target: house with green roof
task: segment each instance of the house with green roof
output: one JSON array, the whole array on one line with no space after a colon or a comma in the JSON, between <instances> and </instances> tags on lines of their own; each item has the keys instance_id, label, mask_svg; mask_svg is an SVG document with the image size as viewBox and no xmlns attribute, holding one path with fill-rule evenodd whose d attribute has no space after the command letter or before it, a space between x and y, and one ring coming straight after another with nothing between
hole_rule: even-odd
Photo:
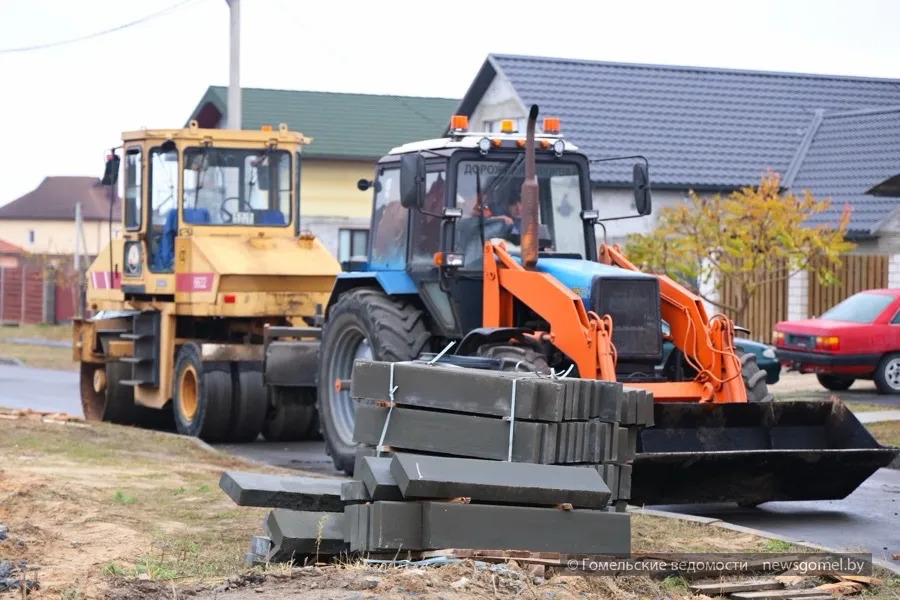
<instances>
[{"instance_id":1,"label":"house with green roof","mask_svg":"<svg viewBox=\"0 0 900 600\"><path fill-rule=\"evenodd\" d=\"M371 192L360 192L355 185L360 178L372 179L376 161L396 146L412 141L440 137L449 122L450 116L459 103L458 99L251 88L243 88L241 124L243 129L258 129L266 124L275 128L282 123L314 140L304 149L301 176L301 216L304 228L313 231L340 260L366 253L371 212ZM210 86L186 121L196 120L202 128L224 128L227 123L227 86Z\"/></svg>"}]
</instances>

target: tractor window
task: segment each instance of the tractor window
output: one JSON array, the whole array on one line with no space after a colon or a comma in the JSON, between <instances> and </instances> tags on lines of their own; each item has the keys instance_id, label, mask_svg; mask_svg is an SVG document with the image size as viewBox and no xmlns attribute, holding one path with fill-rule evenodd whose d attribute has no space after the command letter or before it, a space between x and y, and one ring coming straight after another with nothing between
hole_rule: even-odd
<instances>
[{"instance_id":1,"label":"tractor window","mask_svg":"<svg viewBox=\"0 0 900 600\"><path fill-rule=\"evenodd\" d=\"M375 183L375 199L372 226L371 267L376 270L403 269L405 265L408 231L408 221L409 211L400 205L399 178L399 168L381 168Z\"/></svg>"},{"instance_id":2,"label":"tractor window","mask_svg":"<svg viewBox=\"0 0 900 600\"><path fill-rule=\"evenodd\" d=\"M174 240L177 229L177 163L178 157L176 151L164 152L156 146L149 153L148 175L149 222L147 231L148 249L148 263L152 273L172 272L174 261Z\"/></svg>"},{"instance_id":3,"label":"tractor window","mask_svg":"<svg viewBox=\"0 0 900 600\"><path fill-rule=\"evenodd\" d=\"M183 220L185 224L203 225L254 226L289 226L291 218L291 157L288 152L275 150L271 151L222 148L189 148L184 151L183 185Z\"/></svg>"},{"instance_id":4,"label":"tractor window","mask_svg":"<svg viewBox=\"0 0 900 600\"><path fill-rule=\"evenodd\" d=\"M125 162L125 184L124 223L126 230L135 230L140 229L142 222L142 155L141 148L129 148L126 153Z\"/></svg>"},{"instance_id":5,"label":"tractor window","mask_svg":"<svg viewBox=\"0 0 900 600\"><path fill-rule=\"evenodd\" d=\"M521 188L524 178L524 159L510 169L513 158L504 161L492 160L460 161L457 170L457 206L463 209L463 217L457 224L456 250L465 255L465 268L480 269L483 253L482 232L485 240L502 240L513 255L518 255L518 237L521 224ZM580 170L577 164L561 162L537 162L536 172L540 191L540 223L546 227L541 242L541 251L574 254L584 258L585 252L584 226L580 214L582 207Z\"/></svg>"},{"instance_id":6,"label":"tractor window","mask_svg":"<svg viewBox=\"0 0 900 600\"><path fill-rule=\"evenodd\" d=\"M424 265L433 266L434 262L434 254L440 250L441 218L424 214L419 211L413 211L413 241L412 264L420 266ZM434 214L440 214L444 206L446 173L445 168L426 173L426 193L423 207L424 211Z\"/></svg>"}]
</instances>

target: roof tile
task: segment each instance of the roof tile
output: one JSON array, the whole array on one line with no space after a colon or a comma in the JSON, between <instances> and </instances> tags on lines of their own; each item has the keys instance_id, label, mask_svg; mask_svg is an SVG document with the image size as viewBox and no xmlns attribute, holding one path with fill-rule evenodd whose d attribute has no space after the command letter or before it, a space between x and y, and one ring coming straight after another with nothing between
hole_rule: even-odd
<instances>
[{"instance_id":1,"label":"roof tile","mask_svg":"<svg viewBox=\"0 0 900 600\"><path fill-rule=\"evenodd\" d=\"M110 217L109 187L101 185L100 179L95 177L73 176L49 176L44 179L38 187L23 196L0 207L0 219L23 220L57 220L70 221L74 220L76 203L81 202L82 208L82 220L87 221L108 221ZM111 217L114 222L120 219L121 201L116 193Z\"/></svg>"},{"instance_id":2,"label":"roof tile","mask_svg":"<svg viewBox=\"0 0 900 600\"><path fill-rule=\"evenodd\" d=\"M242 129L257 129L263 125L287 124L289 128L315 139L304 152L306 156L368 160L380 158L394 147L412 141L437 137L447 125L450 117L459 100L455 99L268 89L242 88ZM190 118L196 118L206 101L212 102L224 117L227 109L227 87L211 86Z\"/></svg>"},{"instance_id":3,"label":"roof tile","mask_svg":"<svg viewBox=\"0 0 900 600\"><path fill-rule=\"evenodd\" d=\"M498 69L507 76L525 105L539 104L542 115L559 116L564 135L582 148L592 158L640 154L649 158L651 179L655 186L728 188L755 184L768 167L784 174L801 145L817 109L843 111L900 104L900 80L895 80L618 63L495 54L489 56L486 68ZM608 184L630 184L631 170L627 163L601 163L594 168L595 179Z\"/></svg>"},{"instance_id":4,"label":"roof tile","mask_svg":"<svg viewBox=\"0 0 900 600\"><path fill-rule=\"evenodd\" d=\"M829 210L810 219L809 225L835 223L845 203L851 207L850 231L867 232L876 230L879 223L892 211L900 207L900 198L874 197L865 193L873 186L896 174L900 164L900 103L894 107L882 110L865 110L825 115L812 140L791 186L796 194L806 188L817 199L829 198L831 206Z\"/></svg>"}]
</instances>

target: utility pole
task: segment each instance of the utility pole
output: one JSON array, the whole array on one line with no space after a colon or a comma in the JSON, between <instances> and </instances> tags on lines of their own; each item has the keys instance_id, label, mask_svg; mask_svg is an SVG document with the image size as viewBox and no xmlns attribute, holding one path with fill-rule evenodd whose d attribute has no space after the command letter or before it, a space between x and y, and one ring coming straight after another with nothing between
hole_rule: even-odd
<instances>
[{"instance_id":1,"label":"utility pole","mask_svg":"<svg viewBox=\"0 0 900 600\"><path fill-rule=\"evenodd\" d=\"M81 266L81 248L82 226L82 207L81 202L77 202L75 208L75 240L74 267L75 271L80 274Z\"/></svg>"},{"instance_id":2,"label":"utility pole","mask_svg":"<svg viewBox=\"0 0 900 600\"><path fill-rule=\"evenodd\" d=\"M241 129L241 112L240 63L240 0L225 0L230 8L230 56L229 85L227 107L227 125L229 129Z\"/></svg>"}]
</instances>

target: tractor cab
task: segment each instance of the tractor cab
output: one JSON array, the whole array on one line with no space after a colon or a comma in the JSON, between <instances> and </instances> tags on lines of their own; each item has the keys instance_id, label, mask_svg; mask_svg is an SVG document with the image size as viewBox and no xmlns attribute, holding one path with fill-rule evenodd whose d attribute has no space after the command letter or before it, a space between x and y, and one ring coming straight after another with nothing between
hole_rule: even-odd
<instances>
[{"instance_id":1,"label":"tractor cab","mask_svg":"<svg viewBox=\"0 0 900 600\"><path fill-rule=\"evenodd\" d=\"M122 290L146 288L149 279L156 293L172 293L177 263L176 240L204 237L278 238L295 236L298 230L300 149L312 140L290 130L283 123L276 131L266 125L259 131L200 129L194 120L185 129L175 130L144 130L122 134L124 197L122 213L123 239L120 257L111 257L114 264L121 264ZM113 154L108 160L104 182L113 186L118 175L120 158ZM187 259L188 252L180 251L181 259Z\"/></svg>"},{"instance_id":2,"label":"tractor cab","mask_svg":"<svg viewBox=\"0 0 900 600\"><path fill-rule=\"evenodd\" d=\"M500 132L471 132L467 116L454 115L447 137L407 144L394 149L379 161L373 181L360 180L360 190L375 189L370 247L366 263L353 270L405 271L431 314L440 316L442 335L456 339L481 326L485 242L502 242L509 254L521 263L529 241L523 226L523 213L529 209L523 186L529 178L525 132L516 131L512 120L501 121ZM579 283L560 272L582 270L586 261L597 264L598 250L596 233L597 211L593 209L589 159L573 144L562 137L558 118L544 117L542 131L534 137L534 180L536 184L537 260L572 288ZM650 213L646 167L642 164L635 166L635 198L639 214Z\"/></svg>"}]
</instances>

